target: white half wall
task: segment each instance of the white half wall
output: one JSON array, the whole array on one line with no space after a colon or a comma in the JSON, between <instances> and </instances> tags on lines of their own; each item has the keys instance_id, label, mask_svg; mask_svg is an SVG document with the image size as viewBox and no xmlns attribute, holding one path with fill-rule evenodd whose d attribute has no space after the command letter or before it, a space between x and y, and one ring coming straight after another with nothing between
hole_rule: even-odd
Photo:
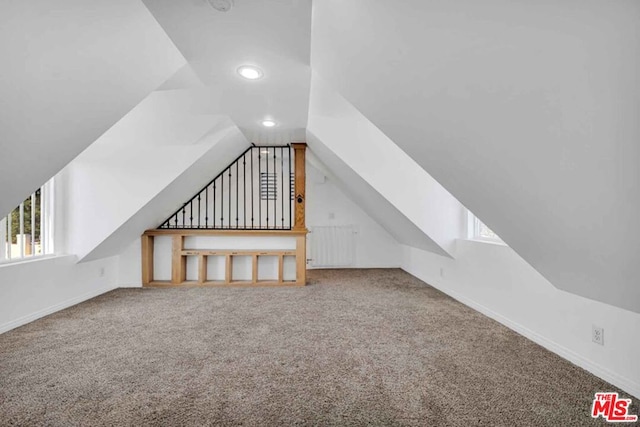
<instances>
[{"instance_id":1,"label":"white half wall","mask_svg":"<svg viewBox=\"0 0 640 427\"><path fill-rule=\"evenodd\" d=\"M586 298L557 289L510 248L504 245L465 240L458 240L455 260L408 246L403 246L403 269L463 303L477 310L638 398L640 398L640 341L636 338L640 327L640 314ZM604 347L593 343L591 339L592 324L604 328Z\"/></svg>"},{"instance_id":2,"label":"white half wall","mask_svg":"<svg viewBox=\"0 0 640 427\"><path fill-rule=\"evenodd\" d=\"M118 257L107 258L88 263L78 264L76 256L68 255L23 261L0 266L0 334L63 309L79 303L118 287Z\"/></svg>"}]
</instances>

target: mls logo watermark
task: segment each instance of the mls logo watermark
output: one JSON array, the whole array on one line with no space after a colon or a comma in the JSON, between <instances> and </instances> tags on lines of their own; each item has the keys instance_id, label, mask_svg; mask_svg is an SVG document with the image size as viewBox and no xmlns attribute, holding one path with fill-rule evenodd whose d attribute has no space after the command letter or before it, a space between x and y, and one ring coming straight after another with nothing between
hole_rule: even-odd
<instances>
[{"instance_id":1,"label":"mls logo watermark","mask_svg":"<svg viewBox=\"0 0 640 427\"><path fill-rule=\"evenodd\" d=\"M628 413L631 403L631 399L620 399L617 392L600 392L595 394L591 414L591 418L597 418L601 416L608 422L634 422L638 420L638 415L629 415Z\"/></svg>"}]
</instances>

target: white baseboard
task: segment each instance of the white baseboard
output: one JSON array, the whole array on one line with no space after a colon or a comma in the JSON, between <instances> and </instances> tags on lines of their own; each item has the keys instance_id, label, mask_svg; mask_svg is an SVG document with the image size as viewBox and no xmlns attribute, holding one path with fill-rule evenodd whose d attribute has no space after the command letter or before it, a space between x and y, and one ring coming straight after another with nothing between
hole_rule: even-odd
<instances>
[{"instance_id":1,"label":"white baseboard","mask_svg":"<svg viewBox=\"0 0 640 427\"><path fill-rule=\"evenodd\" d=\"M7 332L48 315L80 303L117 288L113 286L103 286L105 287L96 288L89 292L38 311L11 321L7 323L0 325L0 334Z\"/></svg>"},{"instance_id":2,"label":"white baseboard","mask_svg":"<svg viewBox=\"0 0 640 427\"><path fill-rule=\"evenodd\" d=\"M581 368L610 383L618 387L636 398L640 399L640 384L630 380L604 367L589 360L569 349L559 344L496 312L457 292L446 287L437 279L418 277L403 267L403 270L453 298L463 304L487 316L520 334Z\"/></svg>"}]
</instances>

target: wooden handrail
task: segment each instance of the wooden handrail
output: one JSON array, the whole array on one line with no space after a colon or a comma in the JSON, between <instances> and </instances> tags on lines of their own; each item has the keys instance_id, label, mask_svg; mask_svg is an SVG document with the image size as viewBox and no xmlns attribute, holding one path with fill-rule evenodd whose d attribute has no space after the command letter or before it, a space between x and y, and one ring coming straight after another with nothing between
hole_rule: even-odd
<instances>
[{"instance_id":1,"label":"wooden handrail","mask_svg":"<svg viewBox=\"0 0 640 427\"><path fill-rule=\"evenodd\" d=\"M232 229L226 230L216 229L218 230L210 229L151 229L147 230L142 234L145 236L179 235L184 236L264 236L289 236L306 235L309 231L306 229L284 230L236 230Z\"/></svg>"}]
</instances>

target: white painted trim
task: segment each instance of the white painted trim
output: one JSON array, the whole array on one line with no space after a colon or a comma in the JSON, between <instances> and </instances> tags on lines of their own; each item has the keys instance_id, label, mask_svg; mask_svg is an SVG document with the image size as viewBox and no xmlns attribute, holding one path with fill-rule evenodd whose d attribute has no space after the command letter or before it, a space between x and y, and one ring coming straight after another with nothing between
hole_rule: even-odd
<instances>
[{"instance_id":1,"label":"white painted trim","mask_svg":"<svg viewBox=\"0 0 640 427\"><path fill-rule=\"evenodd\" d=\"M487 244L490 244L500 246L508 247L508 245L502 241L486 239L478 238L469 238L467 239L458 239L460 240L464 240L472 242Z\"/></svg>"},{"instance_id":2,"label":"white painted trim","mask_svg":"<svg viewBox=\"0 0 640 427\"><path fill-rule=\"evenodd\" d=\"M439 280L430 278L427 280L416 276L404 268L401 269L429 285L439 290L461 303L477 311L498 322L574 364L579 367L616 386L640 400L640 383L635 382L623 377L612 371L583 357L571 350L537 333L465 296L442 285Z\"/></svg>"},{"instance_id":3,"label":"white painted trim","mask_svg":"<svg viewBox=\"0 0 640 427\"><path fill-rule=\"evenodd\" d=\"M56 258L63 258L71 255L46 254L38 255L29 256L22 258L16 258L9 260L4 260L0 261L0 268L14 266L28 263L41 261L48 260Z\"/></svg>"},{"instance_id":4,"label":"white painted trim","mask_svg":"<svg viewBox=\"0 0 640 427\"><path fill-rule=\"evenodd\" d=\"M29 323L46 316L70 307L95 297L115 289L117 289L117 286L104 286L81 295L62 302L17 319L11 321L0 326L0 334L7 332L11 330Z\"/></svg>"}]
</instances>

